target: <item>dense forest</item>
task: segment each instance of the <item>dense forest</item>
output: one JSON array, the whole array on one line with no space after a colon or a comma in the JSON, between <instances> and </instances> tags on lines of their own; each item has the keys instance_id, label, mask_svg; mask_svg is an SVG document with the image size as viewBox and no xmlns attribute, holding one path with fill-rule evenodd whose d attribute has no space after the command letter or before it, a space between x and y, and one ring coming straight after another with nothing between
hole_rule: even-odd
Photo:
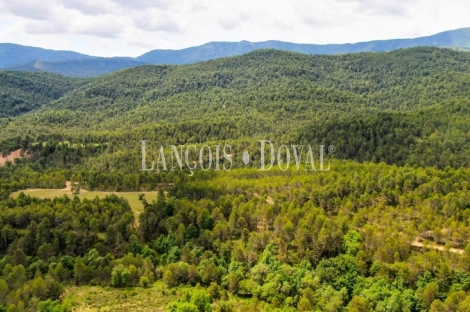
<instances>
[{"instance_id":1,"label":"dense forest","mask_svg":"<svg viewBox=\"0 0 470 312\"><path fill-rule=\"evenodd\" d=\"M79 154L76 161L66 160L70 167L79 163L102 170L116 167L119 162L122 170L134 171L134 161L122 161L122 157L136 158L139 152L139 143L142 138L158 144L185 144L211 142L242 141L252 145L259 139L269 139L279 144L333 144L338 148L337 158L390 163L458 168L467 162L468 127L468 101L470 82L470 54L438 48L416 48L384 53L365 53L334 56L312 56L272 50L255 51L246 55L183 66L142 66L94 78L78 80L63 79L62 84L53 83L55 88L62 88L63 96L47 103L36 101L29 106L33 111L13 118L15 110L6 110L2 113L10 118L0 118L1 152L5 154L20 148L39 150L51 140L66 142L68 155ZM5 88L4 97L11 98L16 92L15 85L21 86L23 82L13 79L18 73L3 74L10 77L10 89ZM55 99L46 86L47 79L42 79L34 94ZM99 146L99 151L93 152L93 162L80 155L84 149L95 149ZM21 73L30 82L44 74ZM56 156L53 165L57 166L62 157ZM7 101L0 106L10 107ZM63 154L65 148L56 152Z\"/></svg>"},{"instance_id":2,"label":"dense forest","mask_svg":"<svg viewBox=\"0 0 470 312\"><path fill-rule=\"evenodd\" d=\"M80 80L51 74L43 73L40 74L32 73L10 72L0 71L0 118L11 117L17 116L36 109L46 104L63 96L76 87L80 85Z\"/></svg>"},{"instance_id":3,"label":"dense forest","mask_svg":"<svg viewBox=\"0 0 470 312\"><path fill-rule=\"evenodd\" d=\"M142 66L88 79L75 79L41 73L0 72L0 150L4 157L18 150L21 157L0 166L0 311L74 311L84 307L71 299L78 288L97 287L106 291L119 290L124 298L131 289L137 305L146 289L155 297L172 298L157 308L173 311L470 311L470 147L470 53L436 48L414 48L385 53L365 53L330 56L312 56L272 50L255 51L246 55L181 66ZM158 159L160 146L181 148L230 145L233 162L222 156L215 160L232 170L195 169L142 171L142 140L147 140L148 164ZM305 170L308 165L296 166L293 153L285 171L287 152L294 145L313 145L315 166L319 165L318 144L326 147L324 161L330 170ZM29 189L63 190L67 183L107 195L85 198L75 194L39 198L28 194ZM277 158L271 170L261 170L260 140L271 140L276 147ZM133 192L139 210L118 192ZM158 192L157 200L147 200L144 192ZM206 154L199 165L203 168L210 163ZM243 151L249 151L248 159L243 159ZM277 154L280 145L288 147ZM133 308L121 306L120 312Z\"/></svg>"},{"instance_id":4,"label":"dense forest","mask_svg":"<svg viewBox=\"0 0 470 312\"><path fill-rule=\"evenodd\" d=\"M191 177L181 174L177 183L165 192L160 188L157 201L149 203L141 196L145 208L136 221L127 202L116 195L90 200L67 197L41 200L21 193L18 197L5 199L1 204L0 250L4 256L0 262L2 298L5 306L28 310L71 309L58 301L68 285L98 285L116 287L150 287L157 280L162 280L169 289L183 285L199 285L194 290L167 307L169 311L208 311L214 308L224 311L258 309L291 311L295 310L356 311L467 311L470 303L470 253L468 188L470 184L468 169L443 170L334 161L330 172L315 173L271 171L264 172L254 169L238 169L227 172L198 173ZM429 241L420 249L416 242ZM238 302L239 297L252 299Z\"/></svg>"}]
</instances>

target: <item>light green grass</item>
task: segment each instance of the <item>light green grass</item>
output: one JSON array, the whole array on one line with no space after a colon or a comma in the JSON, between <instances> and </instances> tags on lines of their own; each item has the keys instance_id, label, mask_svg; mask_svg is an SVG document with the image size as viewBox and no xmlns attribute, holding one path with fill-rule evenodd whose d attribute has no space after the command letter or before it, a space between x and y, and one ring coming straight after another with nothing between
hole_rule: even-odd
<instances>
[{"instance_id":1,"label":"light green grass","mask_svg":"<svg viewBox=\"0 0 470 312\"><path fill-rule=\"evenodd\" d=\"M137 222L138 216L143 210L143 206L139 199L139 194L145 194L145 199L150 203L154 200L156 200L158 192L116 192L94 191L89 191L82 190L77 196L81 199L87 198L91 200L98 196L98 197L102 198L108 195L113 194L126 199L129 203L132 209ZM29 189L12 193L11 197L15 198L22 192L28 195L44 199L45 198L50 198L61 197L65 195L72 197L74 196L70 190L66 189Z\"/></svg>"},{"instance_id":2,"label":"light green grass","mask_svg":"<svg viewBox=\"0 0 470 312\"><path fill-rule=\"evenodd\" d=\"M168 304L175 301L179 298L186 292L190 293L196 289L196 287L184 285L169 289L160 279L152 287L146 288L137 287L129 288L119 288L95 286L66 286L62 304L72 311L114 311L118 312L131 311L167 311ZM230 295L229 300L232 305L233 311L249 311L253 302L251 298L243 298ZM217 310L218 302L213 303L213 310Z\"/></svg>"},{"instance_id":3,"label":"light green grass","mask_svg":"<svg viewBox=\"0 0 470 312\"><path fill-rule=\"evenodd\" d=\"M74 286L67 287L63 301L64 305L72 308L72 311L114 311L118 312L131 311L166 311L166 308L169 303L176 300L181 294L181 290L168 290L160 280L153 287L147 288L139 288L141 287L118 289L110 287L90 286L82 286L78 287Z\"/></svg>"}]
</instances>

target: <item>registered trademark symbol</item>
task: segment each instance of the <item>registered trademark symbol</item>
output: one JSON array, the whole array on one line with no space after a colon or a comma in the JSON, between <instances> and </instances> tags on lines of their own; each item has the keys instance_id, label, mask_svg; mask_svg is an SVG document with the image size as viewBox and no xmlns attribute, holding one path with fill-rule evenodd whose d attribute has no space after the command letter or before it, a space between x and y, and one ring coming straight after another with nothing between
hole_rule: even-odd
<instances>
[{"instance_id":1,"label":"registered trademark symbol","mask_svg":"<svg viewBox=\"0 0 470 312\"><path fill-rule=\"evenodd\" d=\"M334 145L330 145L329 147L328 145L328 152L331 154L335 152L336 151L336 147Z\"/></svg>"}]
</instances>

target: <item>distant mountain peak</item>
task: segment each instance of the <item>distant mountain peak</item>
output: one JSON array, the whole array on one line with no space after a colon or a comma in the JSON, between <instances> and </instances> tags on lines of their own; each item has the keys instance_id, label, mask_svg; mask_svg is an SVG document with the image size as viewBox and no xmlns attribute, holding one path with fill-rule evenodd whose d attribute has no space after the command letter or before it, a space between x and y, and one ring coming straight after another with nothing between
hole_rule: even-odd
<instances>
[{"instance_id":1,"label":"distant mountain peak","mask_svg":"<svg viewBox=\"0 0 470 312\"><path fill-rule=\"evenodd\" d=\"M273 49L308 54L340 54L364 52L382 52L421 46L444 47L470 51L470 28L461 28L423 37L408 39L379 40L364 42L340 44L303 44L293 43L276 40L271 40L260 42L252 42L244 40L236 42L225 42L221 41L209 42L202 45L178 50L162 49L153 50L135 58L122 57L106 58L100 58L69 51L56 51L8 43L0 44L0 68L24 71L47 71L70 76L94 76L121 69L146 64L187 64L243 54L260 49Z\"/></svg>"},{"instance_id":2,"label":"distant mountain peak","mask_svg":"<svg viewBox=\"0 0 470 312\"><path fill-rule=\"evenodd\" d=\"M210 42L204 45L177 50L170 54L163 54L163 50L154 50L144 54L136 59L155 64L184 64L205 61L212 59L243 54L258 49L276 49L308 54L339 54L365 52L381 52L390 51L403 48L408 48L420 46L438 46L470 50L470 28L461 28L463 29L452 30L428 36L410 39L401 39L379 40L364 42L340 44L303 44L293 43L276 40L271 40L260 42L252 42L244 40L237 42ZM207 53L207 48L211 48L211 53Z\"/></svg>"},{"instance_id":3,"label":"distant mountain peak","mask_svg":"<svg viewBox=\"0 0 470 312\"><path fill-rule=\"evenodd\" d=\"M55 50L26 46L10 43L0 43L0 68L4 68L36 60L49 61L64 61L93 58L93 56L83 54L71 51Z\"/></svg>"}]
</instances>

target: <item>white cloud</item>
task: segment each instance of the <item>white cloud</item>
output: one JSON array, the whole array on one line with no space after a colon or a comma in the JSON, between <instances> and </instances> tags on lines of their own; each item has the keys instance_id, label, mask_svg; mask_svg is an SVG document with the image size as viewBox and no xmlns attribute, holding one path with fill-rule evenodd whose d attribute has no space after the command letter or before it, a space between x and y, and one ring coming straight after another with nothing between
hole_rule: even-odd
<instances>
[{"instance_id":1,"label":"white cloud","mask_svg":"<svg viewBox=\"0 0 470 312\"><path fill-rule=\"evenodd\" d=\"M13 15L34 20L48 20L53 17L54 13L54 6L52 2L47 2L47 1L43 3L38 1L30 0L19 1L13 0L2 0L0 3L0 11L11 13Z\"/></svg>"},{"instance_id":2,"label":"white cloud","mask_svg":"<svg viewBox=\"0 0 470 312\"><path fill-rule=\"evenodd\" d=\"M178 17L175 17L171 14L154 9L151 9L144 12L135 15L133 19L134 26L144 31L155 32L159 32L178 33L182 32L183 28L182 24L178 21Z\"/></svg>"},{"instance_id":3,"label":"white cloud","mask_svg":"<svg viewBox=\"0 0 470 312\"><path fill-rule=\"evenodd\" d=\"M158 8L161 9L165 10L171 7L176 4L178 4L174 1L170 0L131 0L133 1L127 0L111 0L114 2L118 4L131 10L140 9Z\"/></svg>"},{"instance_id":4,"label":"white cloud","mask_svg":"<svg viewBox=\"0 0 470 312\"><path fill-rule=\"evenodd\" d=\"M213 41L236 41L243 40L254 41L279 40L306 43L339 43L365 41L378 39L405 38L429 35L442 31L470 26L468 19L470 2L463 0L446 1L404 0L296 0L292 1L270 0L239 0L235 1L221 0L132 0L51 0L39 2L35 0L0 0L0 41L58 49L69 49L88 54L108 56L121 55L136 56L154 48L178 49Z\"/></svg>"},{"instance_id":5,"label":"white cloud","mask_svg":"<svg viewBox=\"0 0 470 312\"><path fill-rule=\"evenodd\" d=\"M62 0L58 2L63 6L63 7L76 10L80 12L85 15L100 15L104 14L111 13L116 10L116 4L110 1L105 0L99 1L101 2L90 0Z\"/></svg>"},{"instance_id":6,"label":"white cloud","mask_svg":"<svg viewBox=\"0 0 470 312\"><path fill-rule=\"evenodd\" d=\"M61 35L68 32L69 24L58 21L47 21L27 20L23 20L15 24L17 31L21 31L25 34L34 35Z\"/></svg>"},{"instance_id":7,"label":"white cloud","mask_svg":"<svg viewBox=\"0 0 470 312\"><path fill-rule=\"evenodd\" d=\"M124 26L120 20L116 16L107 14L106 15L94 16L85 16L76 19L71 23L71 27L69 27L69 32L75 34L86 35L98 37L111 38L117 38L123 32Z\"/></svg>"}]
</instances>

